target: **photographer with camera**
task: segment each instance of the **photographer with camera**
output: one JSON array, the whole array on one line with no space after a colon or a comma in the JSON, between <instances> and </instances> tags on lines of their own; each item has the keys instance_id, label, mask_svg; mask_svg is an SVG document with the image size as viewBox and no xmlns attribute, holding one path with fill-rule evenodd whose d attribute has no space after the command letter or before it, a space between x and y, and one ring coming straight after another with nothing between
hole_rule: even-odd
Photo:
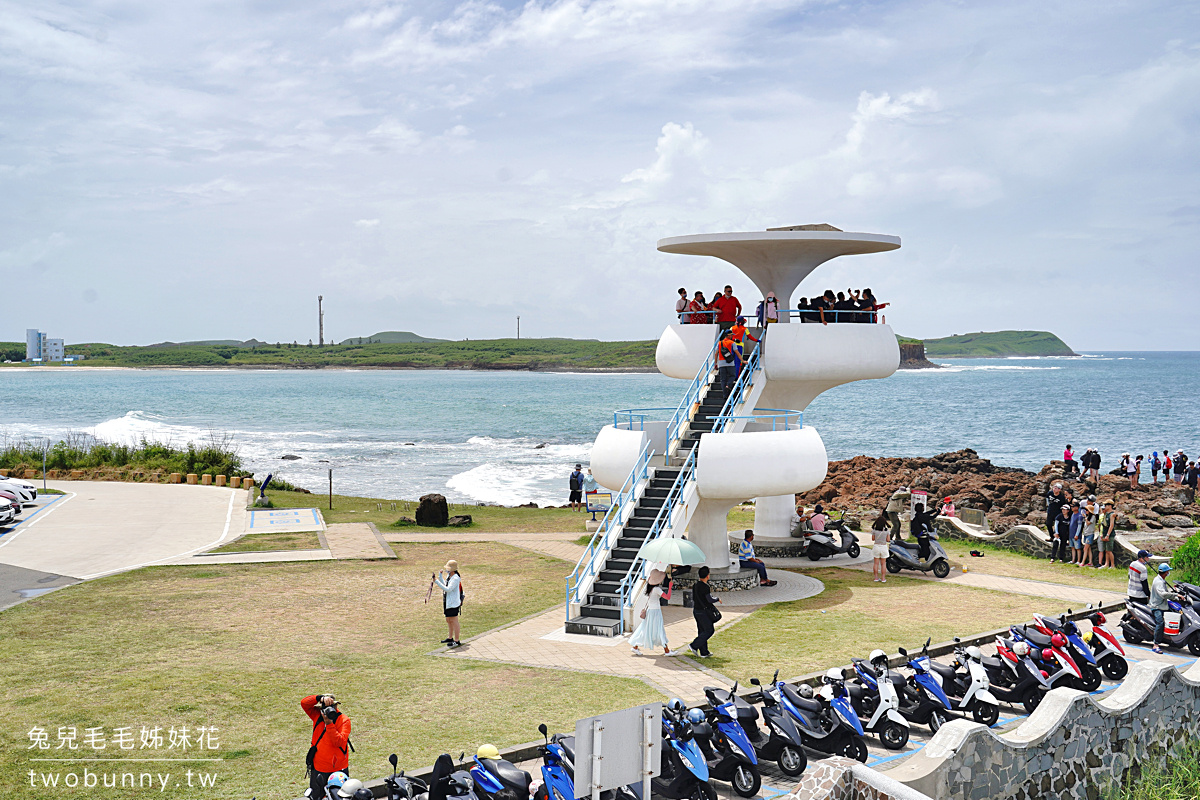
<instances>
[{"instance_id":1,"label":"photographer with camera","mask_svg":"<svg viewBox=\"0 0 1200 800\"><path fill-rule=\"evenodd\" d=\"M306 760L312 798L325 797L326 784L331 774L338 772L349 774L349 752L353 747L350 742L351 726L350 718L339 710L339 702L332 694L319 694L305 697L301 702L301 707L313 723L311 744Z\"/></svg>"}]
</instances>

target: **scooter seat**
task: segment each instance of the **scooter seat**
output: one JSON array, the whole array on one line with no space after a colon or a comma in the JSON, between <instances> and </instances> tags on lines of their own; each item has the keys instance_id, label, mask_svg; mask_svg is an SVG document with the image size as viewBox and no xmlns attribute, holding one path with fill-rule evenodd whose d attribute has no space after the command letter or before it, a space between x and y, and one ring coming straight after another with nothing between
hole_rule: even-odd
<instances>
[{"instance_id":1,"label":"scooter seat","mask_svg":"<svg viewBox=\"0 0 1200 800\"><path fill-rule=\"evenodd\" d=\"M496 759L480 759L488 771L501 781L504 785L527 793L531 780L529 773L517 767L510 762Z\"/></svg>"},{"instance_id":2,"label":"scooter seat","mask_svg":"<svg viewBox=\"0 0 1200 800\"><path fill-rule=\"evenodd\" d=\"M918 543L905 541L901 541L893 540L893 543L910 550L919 550L920 546Z\"/></svg>"},{"instance_id":3,"label":"scooter seat","mask_svg":"<svg viewBox=\"0 0 1200 800\"><path fill-rule=\"evenodd\" d=\"M1026 626L1020 629L1022 633L1031 645L1034 645L1039 648L1046 648L1051 646L1051 637L1042 633L1035 629Z\"/></svg>"},{"instance_id":4,"label":"scooter seat","mask_svg":"<svg viewBox=\"0 0 1200 800\"><path fill-rule=\"evenodd\" d=\"M814 712L821 712L823 708L819 701L807 699L800 696L798 692L789 684L781 684L781 690L784 697L794 706L799 709Z\"/></svg>"},{"instance_id":5,"label":"scooter seat","mask_svg":"<svg viewBox=\"0 0 1200 800\"><path fill-rule=\"evenodd\" d=\"M940 675L945 679L956 680L957 676L956 671L952 666L930 660L928 663L929 668Z\"/></svg>"},{"instance_id":6,"label":"scooter seat","mask_svg":"<svg viewBox=\"0 0 1200 800\"><path fill-rule=\"evenodd\" d=\"M561 745L567 757L574 765L575 759L575 736L559 736L554 739L555 742Z\"/></svg>"},{"instance_id":7,"label":"scooter seat","mask_svg":"<svg viewBox=\"0 0 1200 800\"><path fill-rule=\"evenodd\" d=\"M1005 669L1005 661L1001 658L989 656L985 656L982 660L982 663L985 669Z\"/></svg>"}]
</instances>

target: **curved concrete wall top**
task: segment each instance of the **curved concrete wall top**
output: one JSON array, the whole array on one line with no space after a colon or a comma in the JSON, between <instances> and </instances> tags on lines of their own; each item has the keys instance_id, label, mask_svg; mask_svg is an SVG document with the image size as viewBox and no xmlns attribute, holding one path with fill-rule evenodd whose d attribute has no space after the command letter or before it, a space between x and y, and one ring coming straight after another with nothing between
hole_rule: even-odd
<instances>
[{"instance_id":1,"label":"curved concrete wall top","mask_svg":"<svg viewBox=\"0 0 1200 800\"><path fill-rule=\"evenodd\" d=\"M669 377L692 380L713 349L718 326L714 324L672 324L667 326L660 338L656 350L656 364L660 372Z\"/></svg>"},{"instance_id":2,"label":"curved concrete wall top","mask_svg":"<svg viewBox=\"0 0 1200 800\"><path fill-rule=\"evenodd\" d=\"M762 357L767 383L758 404L758 408L786 408L802 410L819 394L835 386L863 379L887 378L897 370L900 359L899 347L893 331L888 325L872 324L794 324L786 326L771 326L767 334Z\"/></svg>"},{"instance_id":3,"label":"curved concrete wall top","mask_svg":"<svg viewBox=\"0 0 1200 800\"><path fill-rule=\"evenodd\" d=\"M594 477L600 485L614 491L620 490L630 473L648 439L646 432L639 430L633 431L616 428L612 425L606 425L599 433L590 453L590 466Z\"/></svg>"},{"instance_id":4,"label":"curved concrete wall top","mask_svg":"<svg viewBox=\"0 0 1200 800\"><path fill-rule=\"evenodd\" d=\"M827 468L827 454L820 436L814 428L807 427L785 431L738 433L705 433L700 438L696 467L697 490L701 498L711 500L745 500L753 497L792 494L815 488L825 479Z\"/></svg>"}]
</instances>

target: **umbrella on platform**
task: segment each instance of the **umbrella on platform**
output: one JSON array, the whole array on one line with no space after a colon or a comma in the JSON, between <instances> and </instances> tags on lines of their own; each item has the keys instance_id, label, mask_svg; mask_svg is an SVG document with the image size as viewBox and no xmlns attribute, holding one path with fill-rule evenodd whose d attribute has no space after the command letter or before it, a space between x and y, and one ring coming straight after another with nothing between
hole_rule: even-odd
<instances>
[{"instance_id":1,"label":"umbrella on platform","mask_svg":"<svg viewBox=\"0 0 1200 800\"><path fill-rule=\"evenodd\" d=\"M680 565L688 565L701 564L706 561L706 556L701 548L687 540L678 538L660 538L644 543L638 551L638 556L650 562Z\"/></svg>"}]
</instances>

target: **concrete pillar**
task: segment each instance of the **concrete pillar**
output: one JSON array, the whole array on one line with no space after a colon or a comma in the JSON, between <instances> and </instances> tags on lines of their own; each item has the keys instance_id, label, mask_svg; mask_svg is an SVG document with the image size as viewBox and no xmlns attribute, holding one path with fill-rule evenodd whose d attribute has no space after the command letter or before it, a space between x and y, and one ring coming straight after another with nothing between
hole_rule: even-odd
<instances>
[{"instance_id":1,"label":"concrete pillar","mask_svg":"<svg viewBox=\"0 0 1200 800\"><path fill-rule=\"evenodd\" d=\"M212 485L212 475L208 474L203 474L201 477L201 485Z\"/></svg>"},{"instance_id":2,"label":"concrete pillar","mask_svg":"<svg viewBox=\"0 0 1200 800\"><path fill-rule=\"evenodd\" d=\"M73 480L81 480L83 477L83 472L80 470L72 470L69 477Z\"/></svg>"},{"instance_id":3,"label":"concrete pillar","mask_svg":"<svg viewBox=\"0 0 1200 800\"><path fill-rule=\"evenodd\" d=\"M219 474L215 476L215 486L222 487L226 486L227 478L224 474Z\"/></svg>"},{"instance_id":4,"label":"concrete pillar","mask_svg":"<svg viewBox=\"0 0 1200 800\"><path fill-rule=\"evenodd\" d=\"M0 477L8 477L9 475L9 469L5 468L0 468Z\"/></svg>"},{"instance_id":5,"label":"concrete pillar","mask_svg":"<svg viewBox=\"0 0 1200 800\"><path fill-rule=\"evenodd\" d=\"M37 470L27 469L24 475L25 479L30 480L35 479L38 475Z\"/></svg>"},{"instance_id":6,"label":"concrete pillar","mask_svg":"<svg viewBox=\"0 0 1200 800\"><path fill-rule=\"evenodd\" d=\"M182 479L181 473L173 473L175 472L169 474L168 483L177 484L181 483Z\"/></svg>"},{"instance_id":7,"label":"concrete pillar","mask_svg":"<svg viewBox=\"0 0 1200 800\"><path fill-rule=\"evenodd\" d=\"M242 478L239 476L232 476L230 480L230 486L233 488L241 488Z\"/></svg>"},{"instance_id":8,"label":"concrete pillar","mask_svg":"<svg viewBox=\"0 0 1200 800\"><path fill-rule=\"evenodd\" d=\"M255 486L255 480L251 477L247 477L242 479L242 487L249 490L253 490Z\"/></svg>"},{"instance_id":9,"label":"concrete pillar","mask_svg":"<svg viewBox=\"0 0 1200 800\"><path fill-rule=\"evenodd\" d=\"M701 499L688 525L688 539L702 549L707 557L705 563L712 570L728 570L730 565L729 543L727 525L728 512L740 501L720 499L715 500Z\"/></svg>"},{"instance_id":10,"label":"concrete pillar","mask_svg":"<svg viewBox=\"0 0 1200 800\"><path fill-rule=\"evenodd\" d=\"M186 477L186 481L188 485L196 485L198 481L198 475L193 473L189 473Z\"/></svg>"},{"instance_id":11,"label":"concrete pillar","mask_svg":"<svg viewBox=\"0 0 1200 800\"><path fill-rule=\"evenodd\" d=\"M790 535L791 519L795 511L795 495L783 495L778 496L756 498L755 507L754 528L756 535L764 537L785 538Z\"/></svg>"}]
</instances>

